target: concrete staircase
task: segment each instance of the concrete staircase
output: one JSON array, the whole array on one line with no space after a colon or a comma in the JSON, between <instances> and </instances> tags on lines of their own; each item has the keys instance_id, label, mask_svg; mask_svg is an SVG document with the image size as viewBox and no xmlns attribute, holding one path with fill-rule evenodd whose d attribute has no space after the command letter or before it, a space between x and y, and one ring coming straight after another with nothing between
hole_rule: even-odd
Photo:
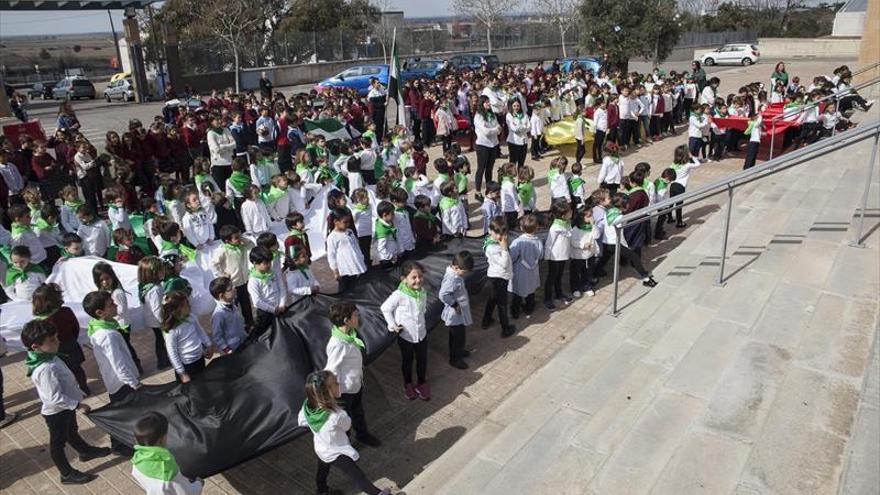
<instances>
[{"instance_id":1,"label":"concrete staircase","mask_svg":"<svg viewBox=\"0 0 880 495\"><path fill-rule=\"evenodd\" d=\"M725 286L716 286L724 215L714 215L654 269L660 285L652 290L633 290L623 296L620 317L603 316L586 329L481 422L404 488L408 494L737 494L880 493L880 476L877 471L880 437L877 350L880 278L880 182L875 171L867 214L865 248L851 247L858 206L865 182L871 143L866 141L739 190L734 200Z\"/></svg>"}]
</instances>

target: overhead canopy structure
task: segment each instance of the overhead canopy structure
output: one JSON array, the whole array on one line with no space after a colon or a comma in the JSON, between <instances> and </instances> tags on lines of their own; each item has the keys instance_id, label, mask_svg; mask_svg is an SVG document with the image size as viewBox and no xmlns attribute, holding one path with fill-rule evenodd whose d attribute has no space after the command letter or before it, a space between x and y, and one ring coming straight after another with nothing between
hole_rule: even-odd
<instances>
[{"instance_id":1,"label":"overhead canopy structure","mask_svg":"<svg viewBox=\"0 0 880 495\"><path fill-rule=\"evenodd\" d=\"M58 10L120 10L128 8L141 9L151 4L156 3L157 0L2 0L0 3L0 11L10 11L43 10L47 11Z\"/></svg>"}]
</instances>

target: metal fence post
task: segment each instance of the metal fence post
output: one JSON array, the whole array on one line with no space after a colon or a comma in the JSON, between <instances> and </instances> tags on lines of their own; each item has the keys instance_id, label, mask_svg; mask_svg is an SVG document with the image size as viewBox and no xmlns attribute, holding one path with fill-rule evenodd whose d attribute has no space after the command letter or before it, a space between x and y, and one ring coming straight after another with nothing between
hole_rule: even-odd
<instances>
[{"instance_id":1,"label":"metal fence post","mask_svg":"<svg viewBox=\"0 0 880 495\"><path fill-rule=\"evenodd\" d=\"M776 122L777 121L776 117L774 117L772 123L771 145L769 153L769 160L772 160L774 155L775 140L775 136Z\"/></svg>"},{"instance_id":2,"label":"metal fence post","mask_svg":"<svg viewBox=\"0 0 880 495\"><path fill-rule=\"evenodd\" d=\"M614 225L616 236L613 274L613 306L612 315L615 316L619 313L618 306L618 292L620 264L621 237L622 233L622 228L618 225Z\"/></svg>"},{"instance_id":3,"label":"metal fence post","mask_svg":"<svg viewBox=\"0 0 880 495\"><path fill-rule=\"evenodd\" d=\"M728 192L727 210L725 219L721 255L718 279L716 285L721 286L725 285L724 276L726 257L726 252L728 243L732 205L734 190L731 184L727 184Z\"/></svg>"},{"instance_id":4,"label":"metal fence post","mask_svg":"<svg viewBox=\"0 0 880 495\"><path fill-rule=\"evenodd\" d=\"M861 204L860 216L855 240L849 244L853 247L864 247L862 237L867 206L873 173L877 158L878 147L880 147L880 131L875 136L869 164L868 175L866 182Z\"/></svg>"}]
</instances>

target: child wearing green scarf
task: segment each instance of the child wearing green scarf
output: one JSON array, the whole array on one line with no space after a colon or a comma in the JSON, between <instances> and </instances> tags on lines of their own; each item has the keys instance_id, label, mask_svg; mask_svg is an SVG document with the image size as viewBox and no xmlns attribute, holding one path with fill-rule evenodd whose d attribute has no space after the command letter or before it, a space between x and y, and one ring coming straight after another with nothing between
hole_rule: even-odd
<instances>
[{"instance_id":1,"label":"child wearing green scarf","mask_svg":"<svg viewBox=\"0 0 880 495\"><path fill-rule=\"evenodd\" d=\"M42 404L41 412L49 430L49 451L53 462L60 472L60 480L62 484L84 484L96 479L96 475L79 471L71 466L65 453L65 445L70 444L79 454L80 461L84 462L111 454L110 448L100 448L87 444L78 433L76 409L88 414L90 407L82 402L83 395L72 372L58 357L59 342L55 328L45 320L33 320L25 325L21 334L21 342L28 350L26 361L27 374L31 379L35 386Z\"/></svg>"},{"instance_id":2,"label":"child wearing green scarf","mask_svg":"<svg viewBox=\"0 0 880 495\"><path fill-rule=\"evenodd\" d=\"M348 414L337 403L336 398L340 396L340 387L334 372L327 370L311 372L306 378L305 389L306 397L298 415L298 425L309 428L313 435L314 449L319 461L318 472L316 477L317 493L329 493L327 479L331 465L346 473L358 486L361 491L371 495L387 495L391 492L387 489L381 490L372 484L356 463L360 454L351 446L347 432L352 427L352 421Z\"/></svg>"},{"instance_id":3,"label":"child wearing green scarf","mask_svg":"<svg viewBox=\"0 0 880 495\"><path fill-rule=\"evenodd\" d=\"M352 303L347 301L341 301L329 306L329 318L332 325L330 338L326 347L327 361L325 369L334 373L338 378L340 403L351 419L358 441L371 447L378 447L382 443L368 431L362 402L363 380L363 352L365 352L365 344L358 334L357 329L359 322L357 307Z\"/></svg>"},{"instance_id":4,"label":"child wearing green scarf","mask_svg":"<svg viewBox=\"0 0 880 495\"><path fill-rule=\"evenodd\" d=\"M132 467L132 475L136 481L146 493L199 494L203 487L203 481L199 479L189 479L181 473L174 456L166 446L167 442L168 421L165 416L157 412L149 412L142 416L135 424L134 432L136 443L134 447L134 454L131 459Z\"/></svg>"}]
</instances>

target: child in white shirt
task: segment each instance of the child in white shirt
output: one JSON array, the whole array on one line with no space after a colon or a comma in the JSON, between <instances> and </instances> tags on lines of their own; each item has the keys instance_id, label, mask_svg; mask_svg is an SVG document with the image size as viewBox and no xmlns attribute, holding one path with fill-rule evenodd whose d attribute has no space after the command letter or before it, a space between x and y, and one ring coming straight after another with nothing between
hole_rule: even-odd
<instances>
[{"instance_id":1,"label":"child in white shirt","mask_svg":"<svg viewBox=\"0 0 880 495\"><path fill-rule=\"evenodd\" d=\"M461 202L458 197L456 186L453 181L445 182L441 191L442 196L439 202L439 207L441 214L442 234L448 238L455 237L463 237L467 229L467 214Z\"/></svg>"},{"instance_id":2,"label":"child in white shirt","mask_svg":"<svg viewBox=\"0 0 880 495\"><path fill-rule=\"evenodd\" d=\"M331 211L330 218L334 228L328 235L326 240L327 246L327 258L329 266L339 284L339 293L344 292L354 286L359 276L367 270L361 250L356 235L351 231L349 223L349 214L346 210L336 209Z\"/></svg>"},{"instance_id":3,"label":"child in white shirt","mask_svg":"<svg viewBox=\"0 0 880 495\"><path fill-rule=\"evenodd\" d=\"M377 207L377 216L373 230L376 241L377 252L380 262L385 269L396 263L403 252L401 244L399 240L400 236L400 232L396 224L396 214L394 210L394 206L388 201L381 201Z\"/></svg>"},{"instance_id":4,"label":"child in white shirt","mask_svg":"<svg viewBox=\"0 0 880 495\"><path fill-rule=\"evenodd\" d=\"M428 401L431 397L430 388L426 382L427 366L427 331L425 317L427 302L427 293L422 286L424 273L423 267L417 262L408 261L403 264L401 271L401 281L397 289L383 303L380 308L390 332L398 334L397 340L401 353L405 399L412 400L419 398ZM417 383L414 387L412 380L412 364L415 359L416 366Z\"/></svg>"},{"instance_id":5,"label":"child in white shirt","mask_svg":"<svg viewBox=\"0 0 880 495\"><path fill-rule=\"evenodd\" d=\"M516 332L516 328L508 321L507 294L508 285L514 273L508 248L508 231L506 222L501 218L496 218L491 221L488 234L484 240L483 250L488 262L487 276L492 288L492 293L487 301L482 319L482 328L489 328L493 322L492 315L497 305L502 337L510 337Z\"/></svg>"},{"instance_id":6,"label":"child in white shirt","mask_svg":"<svg viewBox=\"0 0 880 495\"><path fill-rule=\"evenodd\" d=\"M521 209L516 184L517 176L516 164L508 163L502 167L501 171L500 202L500 209L510 230L515 227L518 214Z\"/></svg>"},{"instance_id":7,"label":"child in white shirt","mask_svg":"<svg viewBox=\"0 0 880 495\"><path fill-rule=\"evenodd\" d=\"M132 226L129 217L128 213L125 207L125 202L123 194L118 188L111 187L104 190L103 195L105 203L108 207L107 214L111 224L111 231L115 231L118 227L128 230L132 230Z\"/></svg>"},{"instance_id":8,"label":"child in white shirt","mask_svg":"<svg viewBox=\"0 0 880 495\"><path fill-rule=\"evenodd\" d=\"M110 243L110 232L106 223L101 219L96 217L94 213L88 205L82 205L77 212L80 223L77 233L82 239L84 251L88 255L103 257L105 255Z\"/></svg>"},{"instance_id":9,"label":"child in white shirt","mask_svg":"<svg viewBox=\"0 0 880 495\"><path fill-rule=\"evenodd\" d=\"M501 187L496 181L490 181L486 183L485 197L481 206L481 211L483 223L482 234L487 236L490 224L494 219L502 216L502 212L499 203L501 195Z\"/></svg>"},{"instance_id":10,"label":"child in white shirt","mask_svg":"<svg viewBox=\"0 0 880 495\"><path fill-rule=\"evenodd\" d=\"M10 207L7 213L12 221L11 228L11 247L23 246L28 248L30 261L37 264L42 264L47 258L47 253L37 235L32 229L32 217L28 207L22 204L18 204Z\"/></svg>"},{"instance_id":11,"label":"child in white shirt","mask_svg":"<svg viewBox=\"0 0 880 495\"><path fill-rule=\"evenodd\" d=\"M190 480L181 473L178 469L174 469L177 465L173 455L166 447L168 420L159 412L148 412L135 423L134 432L136 443L134 447L134 454L131 459L132 465L131 475L144 491L149 494L200 495L204 482L199 479ZM158 471L154 468L158 463L170 471Z\"/></svg>"},{"instance_id":12,"label":"child in white shirt","mask_svg":"<svg viewBox=\"0 0 880 495\"><path fill-rule=\"evenodd\" d=\"M163 302L163 316L162 329L164 333L164 339L169 358L179 383L187 383L205 369L205 360L213 355L213 343L196 319L191 315L190 306L187 295L179 291L172 291L165 295Z\"/></svg>"},{"instance_id":13,"label":"child in white shirt","mask_svg":"<svg viewBox=\"0 0 880 495\"><path fill-rule=\"evenodd\" d=\"M3 285L8 295L18 300L30 302L35 290L46 281L47 277L45 272L42 267L31 262L31 255L30 250L27 246L21 245L16 245L12 247L10 255L11 261L10 265L7 267L5 279Z\"/></svg>"},{"instance_id":14,"label":"child in white shirt","mask_svg":"<svg viewBox=\"0 0 880 495\"><path fill-rule=\"evenodd\" d=\"M260 234L265 232L269 232L271 219L267 208L260 197L260 190L257 186L251 185L245 188L245 200L241 207L241 215L244 227L244 233L255 238Z\"/></svg>"},{"instance_id":15,"label":"child in white shirt","mask_svg":"<svg viewBox=\"0 0 880 495\"><path fill-rule=\"evenodd\" d=\"M253 267L250 271L248 283L248 293L255 310L254 331L258 335L270 328L276 317L285 311L283 304L283 296L278 279L272 269L273 255L267 248L259 246L252 249L249 255L249 259Z\"/></svg>"},{"instance_id":16,"label":"child in white shirt","mask_svg":"<svg viewBox=\"0 0 880 495\"><path fill-rule=\"evenodd\" d=\"M203 207L198 192L193 189L187 193L185 201L186 205L186 212L183 217L182 230L184 235L190 244L197 249L203 249L215 239L215 230L209 214Z\"/></svg>"},{"instance_id":17,"label":"child in white shirt","mask_svg":"<svg viewBox=\"0 0 880 495\"><path fill-rule=\"evenodd\" d=\"M544 286L545 290L544 303L548 310L556 309L553 299L560 300L565 304L571 303L571 297L562 291L562 278L564 267L570 256L571 221L572 213L570 205L566 202L558 201L551 206L551 215L553 220L544 247L544 259L548 261L548 274Z\"/></svg>"}]
</instances>

